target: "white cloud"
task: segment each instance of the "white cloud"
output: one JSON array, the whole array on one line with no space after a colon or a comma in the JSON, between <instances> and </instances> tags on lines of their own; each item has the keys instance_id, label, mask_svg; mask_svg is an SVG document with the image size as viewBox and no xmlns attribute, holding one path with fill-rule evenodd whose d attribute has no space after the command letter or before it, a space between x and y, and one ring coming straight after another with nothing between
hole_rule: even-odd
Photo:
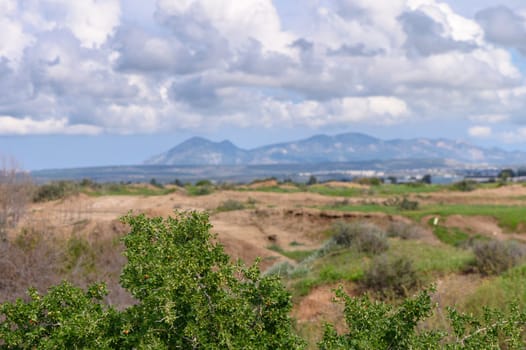
<instances>
[{"instance_id":1,"label":"white cloud","mask_svg":"<svg viewBox=\"0 0 526 350\"><path fill-rule=\"evenodd\" d=\"M0 57L3 56L17 64L21 59L25 48L33 42L34 38L29 34L24 31L23 24L17 21L16 16L16 3L13 1L6 1L0 1Z\"/></svg>"},{"instance_id":2,"label":"white cloud","mask_svg":"<svg viewBox=\"0 0 526 350\"><path fill-rule=\"evenodd\" d=\"M49 134L88 135L93 135L101 133L102 129L99 127L91 125L84 125L80 124L71 126L66 118L41 120L36 120L26 117L21 119L8 116L0 116L0 135L28 135Z\"/></svg>"},{"instance_id":3,"label":"white cloud","mask_svg":"<svg viewBox=\"0 0 526 350\"><path fill-rule=\"evenodd\" d=\"M47 22L57 28L65 27L70 29L73 33L81 42L82 46L87 47L98 47L102 45L114 31L120 22L120 16L121 12L119 0L106 0L102 1L92 0L75 1L65 0L42 0L36 10L55 10L54 15L50 16Z\"/></svg>"},{"instance_id":4,"label":"white cloud","mask_svg":"<svg viewBox=\"0 0 526 350\"><path fill-rule=\"evenodd\" d=\"M377 124L390 124L398 122L401 120L405 119L409 111L406 102L395 97L377 96L371 97L348 97L336 102L335 111L336 109L336 116L343 121L352 122L361 122L368 121Z\"/></svg>"},{"instance_id":5,"label":"white cloud","mask_svg":"<svg viewBox=\"0 0 526 350\"><path fill-rule=\"evenodd\" d=\"M469 120L473 122L482 123L498 123L507 121L509 118L509 116L504 114L480 114L478 115L473 115L468 117Z\"/></svg>"},{"instance_id":6,"label":"white cloud","mask_svg":"<svg viewBox=\"0 0 526 350\"><path fill-rule=\"evenodd\" d=\"M126 12L126 1L110 0L105 1L29 0L23 2L0 0L0 57L0 89L0 115L5 115L0 126L4 133L78 132L147 133L230 126L279 128L316 127L339 128L358 124L389 125L424 118L446 120L460 117L477 124L467 132L474 136L491 135L490 123L526 123L522 113L526 106L524 77L508 50L489 42L480 24L457 14L446 4L437 0L334 0L311 0L300 5L289 3L296 11L284 14L274 7L283 3L270 0L158 0L155 18L134 20L129 14L142 15L137 11Z\"/></svg>"},{"instance_id":7,"label":"white cloud","mask_svg":"<svg viewBox=\"0 0 526 350\"><path fill-rule=\"evenodd\" d=\"M185 0L181 1L163 0L157 0L158 10L162 15L167 16L189 17L194 16L201 21L205 20L226 38L236 47L243 45L247 39L253 38L261 42L265 49L282 52L290 52L289 45L294 39L291 35L281 30L280 18L271 0L224 0L220 1L214 0Z\"/></svg>"},{"instance_id":8,"label":"white cloud","mask_svg":"<svg viewBox=\"0 0 526 350\"><path fill-rule=\"evenodd\" d=\"M483 138L488 137L492 135L492 130L490 127L484 126L473 126L468 129L468 134L473 137Z\"/></svg>"}]
</instances>

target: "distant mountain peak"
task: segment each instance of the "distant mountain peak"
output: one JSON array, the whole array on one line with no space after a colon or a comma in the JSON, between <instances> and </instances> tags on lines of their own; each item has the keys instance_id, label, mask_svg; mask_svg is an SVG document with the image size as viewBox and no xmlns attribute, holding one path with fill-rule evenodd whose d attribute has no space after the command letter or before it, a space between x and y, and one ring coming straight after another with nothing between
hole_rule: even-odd
<instances>
[{"instance_id":1,"label":"distant mountain peak","mask_svg":"<svg viewBox=\"0 0 526 350\"><path fill-rule=\"evenodd\" d=\"M144 163L158 165L199 165L288 164L341 162L348 162L374 160L381 161L401 159L446 159L451 162L474 164L511 164L526 163L526 152L507 152L496 148L486 149L472 145L464 141L445 139L431 139L425 138L382 140L363 133L349 132L330 136L323 134L314 135L306 139L264 146L249 150L241 149L228 140L214 142L202 137L193 137L183 142L166 152L149 159Z\"/></svg>"}]
</instances>

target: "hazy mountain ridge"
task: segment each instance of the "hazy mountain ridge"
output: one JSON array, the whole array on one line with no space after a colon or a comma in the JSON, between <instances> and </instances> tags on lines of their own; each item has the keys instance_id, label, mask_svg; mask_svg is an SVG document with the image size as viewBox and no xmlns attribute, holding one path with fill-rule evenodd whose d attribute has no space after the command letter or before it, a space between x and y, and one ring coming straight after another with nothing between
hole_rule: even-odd
<instances>
[{"instance_id":1,"label":"hazy mountain ridge","mask_svg":"<svg viewBox=\"0 0 526 350\"><path fill-rule=\"evenodd\" d=\"M446 159L454 162L478 164L514 164L526 162L526 152L515 151L510 152L495 148L490 149L477 146L461 141L445 139L429 139L425 138L384 140L360 133L345 133L332 136L326 135L316 135L306 139L269 145L247 150L238 147L228 140L217 142L198 137L191 138L163 153L148 159L144 164L157 165L225 165L271 164L292 164L334 162L348 162L372 160L417 159Z\"/></svg>"}]
</instances>

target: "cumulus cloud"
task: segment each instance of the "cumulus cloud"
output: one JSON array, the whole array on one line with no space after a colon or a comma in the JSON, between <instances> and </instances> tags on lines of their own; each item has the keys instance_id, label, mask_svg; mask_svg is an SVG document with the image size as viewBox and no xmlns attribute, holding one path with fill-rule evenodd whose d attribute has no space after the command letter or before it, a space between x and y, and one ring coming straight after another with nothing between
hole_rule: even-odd
<instances>
[{"instance_id":1,"label":"cumulus cloud","mask_svg":"<svg viewBox=\"0 0 526 350\"><path fill-rule=\"evenodd\" d=\"M154 13L133 11L122 1L6 0L0 3L0 116L0 130L3 134L54 133L149 133L230 126L239 127L347 127L355 125L391 125L421 118L465 118L478 125L469 130L470 135L489 136L485 124L505 122L523 123L526 90L522 75L505 47L520 47L523 17L504 8L490 9L478 13L475 20L460 16L445 3L434 0L401 0L379 1L357 0L307 1L292 14L282 14L271 0L157 0ZM512 23L511 29L496 28L502 21Z\"/></svg>"}]
</instances>

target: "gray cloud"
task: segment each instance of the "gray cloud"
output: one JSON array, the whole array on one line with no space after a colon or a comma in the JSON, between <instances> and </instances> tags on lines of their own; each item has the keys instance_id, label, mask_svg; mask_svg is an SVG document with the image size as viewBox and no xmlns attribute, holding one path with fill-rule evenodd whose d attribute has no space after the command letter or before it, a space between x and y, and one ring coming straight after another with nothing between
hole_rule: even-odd
<instances>
[{"instance_id":1,"label":"gray cloud","mask_svg":"<svg viewBox=\"0 0 526 350\"><path fill-rule=\"evenodd\" d=\"M523 54L526 54L526 19L505 6L498 6L485 9L476 13L475 18L478 23L483 27L486 40L499 45L518 48Z\"/></svg>"},{"instance_id":2,"label":"gray cloud","mask_svg":"<svg viewBox=\"0 0 526 350\"><path fill-rule=\"evenodd\" d=\"M336 49L328 49L328 56L357 56L372 57L378 55L384 54L386 50L378 49L369 49L362 43L358 43L360 44L352 45L345 44Z\"/></svg>"},{"instance_id":3,"label":"gray cloud","mask_svg":"<svg viewBox=\"0 0 526 350\"><path fill-rule=\"evenodd\" d=\"M171 96L174 100L182 102L199 109L213 109L218 107L218 105L221 101L216 91L216 87L210 83L206 82L204 77L194 77L192 78L183 80L173 83L170 90Z\"/></svg>"},{"instance_id":4,"label":"gray cloud","mask_svg":"<svg viewBox=\"0 0 526 350\"><path fill-rule=\"evenodd\" d=\"M451 51L457 51L468 52L477 47L474 43L462 41L457 41L451 38L444 37L444 30L443 25L437 22L421 11L414 11L404 13L398 17L407 36L407 39L404 45L409 54L427 56L445 53Z\"/></svg>"},{"instance_id":5,"label":"gray cloud","mask_svg":"<svg viewBox=\"0 0 526 350\"><path fill-rule=\"evenodd\" d=\"M197 35L198 39L186 32L191 30L178 30L177 26L187 27L191 24L186 24L183 19L173 19L167 18L162 22L171 32L170 34L158 35L151 35L138 26L126 25L120 27L111 41L111 45L120 55L116 63L116 70L143 72L164 72L174 74L189 74L220 66L222 62L230 56L228 42L212 29L207 37L203 34ZM207 28L199 28L198 32L206 32Z\"/></svg>"},{"instance_id":6,"label":"gray cloud","mask_svg":"<svg viewBox=\"0 0 526 350\"><path fill-rule=\"evenodd\" d=\"M239 71L250 74L269 76L277 76L284 73L288 69L294 65L291 58L277 52L265 52L260 42L254 39L250 39L247 45L236 53L229 64L230 71L234 72Z\"/></svg>"}]
</instances>

